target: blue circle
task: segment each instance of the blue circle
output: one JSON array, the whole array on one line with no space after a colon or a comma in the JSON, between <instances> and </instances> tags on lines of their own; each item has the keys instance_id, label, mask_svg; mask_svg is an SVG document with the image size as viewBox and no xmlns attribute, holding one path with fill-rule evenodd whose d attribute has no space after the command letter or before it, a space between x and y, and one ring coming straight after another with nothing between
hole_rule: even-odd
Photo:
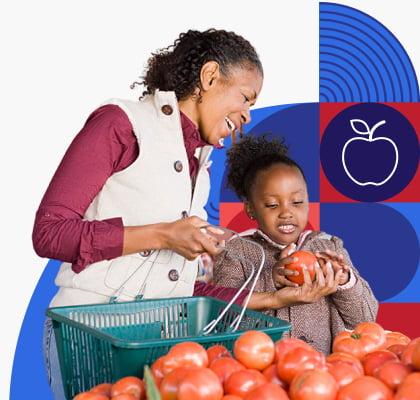
<instances>
[{"instance_id":1,"label":"blue circle","mask_svg":"<svg viewBox=\"0 0 420 400\"><path fill-rule=\"evenodd\" d=\"M394 108L384 104L374 103L361 103L347 108L341 112L330 122L325 131L322 139L320 153L322 167L330 183L342 194L355 200L371 202L383 201L401 192L413 178L417 170L419 158L419 147L416 132L406 117Z\"/></svg>"},{"instance_id":2,"label":"blue circle","mask_svg":"<svg viewBox=\"0 0 420 400\"><path fill-rule=\"evenodd\" d=\"M320 203L321 229L331 234L335 234L343 239L345 247L348 251L354 265L359 271L363 278L368 282L379 301L383 301L395 296L405 289L415 275L418 267L419 257L419 243L416 231L406 217L396 210L384 204L368 203Z\"/></svg>"}]
</instances>

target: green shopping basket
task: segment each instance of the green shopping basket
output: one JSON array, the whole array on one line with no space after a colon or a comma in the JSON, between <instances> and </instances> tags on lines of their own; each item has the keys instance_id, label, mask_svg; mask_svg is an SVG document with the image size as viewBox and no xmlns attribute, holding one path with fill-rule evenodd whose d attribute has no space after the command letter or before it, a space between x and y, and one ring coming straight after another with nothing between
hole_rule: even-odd
<instances>
[{"instance_id":1,"label":"green shopping basket","mask_svg":"<svg viewBox=\"0 0 420 400\"><path fill-rule=\"evenodd\" d=\"M215 344L222 344L231 350L235 340L243 331L256 329L264 331L275 340L280 339L284 332L290 329L290 323L262 313L246 309L236 331L232 332L231 324L237 320L243 309L235 304L226 310L227 303L210 297L185 297L187 298L156 299L119 303L61 307L47 309L47 316L52 318L64 388L67 399L100 383L111 382L128 375L142 376L144 366L152 363L159 357L168 352L172 345L185 341L195 341L207 348ZM212 325L211 333L203 334L208 324ZM218 320L215 325L210 323Z\"/></svg>"}]
</instances>

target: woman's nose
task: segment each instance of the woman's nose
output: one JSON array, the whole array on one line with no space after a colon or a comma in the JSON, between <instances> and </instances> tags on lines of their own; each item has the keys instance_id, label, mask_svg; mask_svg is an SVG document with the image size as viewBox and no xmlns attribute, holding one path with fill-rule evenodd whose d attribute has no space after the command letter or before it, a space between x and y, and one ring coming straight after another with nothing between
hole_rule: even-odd
<instances>
[{"instance_id":1,"label":"woman's nose","mask_svg":"<svg viewBox=\"0 0 420 400\"><path fill-rule=\"evenodd\" d=\"M247 124L251 122L251 118L250 111L251 110L247 109L241 112L241 123L243 124Z\"/></svg>"}]
</instances>

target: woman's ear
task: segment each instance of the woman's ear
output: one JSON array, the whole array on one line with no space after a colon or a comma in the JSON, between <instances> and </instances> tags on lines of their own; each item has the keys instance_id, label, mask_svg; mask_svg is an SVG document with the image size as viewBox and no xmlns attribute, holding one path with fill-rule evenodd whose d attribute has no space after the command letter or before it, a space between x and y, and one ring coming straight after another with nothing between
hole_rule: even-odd
<instances>
[{"instance_id":1,"label":"woman's ear","mask_svg":"<svg viewBox=\"0 0 420 400\"><path fill-rule=\"evenodd\" d=\"M248 217L252 220L256 219L255 218L255 215L252 208L251 203L250 205L249 201L245 201L244 204L244 210Z\"/></svg>"},{"instance_id":2,"label":"woman's ear","mask_svg":"<svg viewBox=\"0 0 420 400\"><path fill-rule=\"evenodd\" d=\"M220 78L220 69L219 64L215 61L209 61L203 65L200 72L200 85L202 90L204 91L208 91L214 84L216 80Z\"/></svg>"}]
</instances>

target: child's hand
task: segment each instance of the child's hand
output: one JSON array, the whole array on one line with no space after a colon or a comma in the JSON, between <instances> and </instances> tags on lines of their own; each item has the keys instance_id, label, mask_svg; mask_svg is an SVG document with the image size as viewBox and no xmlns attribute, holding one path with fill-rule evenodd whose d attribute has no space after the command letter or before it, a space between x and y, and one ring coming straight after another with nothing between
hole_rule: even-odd
<instances>
[{"instance_id":1,"label":"child's hand","mask_svg":"<svg viewBox=\"0 0 420 400\"><path fill-rule=\"evenodd\" d=\"M341 270L343 271L342 277L340 278L339 285L344 285L349 281L350 277L350 266L345 263L344 256L328 249L324 252L316 252L315 255L317 258L319 263L325 274L326 271L325 268L327 262L330 262L335 273Z\"/></svg>"},{"instance_id":2,"label":"child's hand","mask_svg":"<svg viewBox=\"0 0 420 400\"><path fill-rule=\"evenodd\" d=\"M273 266L272 273L272 277L276 288L281 288L285 286L293 287L297 287L299 285L294 283L287 279L287 276L294 276L300 274L296 271L290 270L285 267L286 265L296 261L290 254L294 252L296 245L292 243L282 250L278 257L279 257L279 261Z\"/></svg>"},{"instance_id":3,"label":"child's hand","mask_svg":"<svg viewBox=\"0 0 420 400\"><path fill-rule=\"evenodd\" d=\"M330 262L327 262L325 266L326 275L318 264L315 267L315 279L312 283L307 267L303 267L304 285L297 287L284 287L273 294L274 299L274 304L278 306L277 308L305 303L313 303L324 297L336 292L340 280L342 280L344 272L341 270L335 273Z\"/></svg>"}]
</instances>

